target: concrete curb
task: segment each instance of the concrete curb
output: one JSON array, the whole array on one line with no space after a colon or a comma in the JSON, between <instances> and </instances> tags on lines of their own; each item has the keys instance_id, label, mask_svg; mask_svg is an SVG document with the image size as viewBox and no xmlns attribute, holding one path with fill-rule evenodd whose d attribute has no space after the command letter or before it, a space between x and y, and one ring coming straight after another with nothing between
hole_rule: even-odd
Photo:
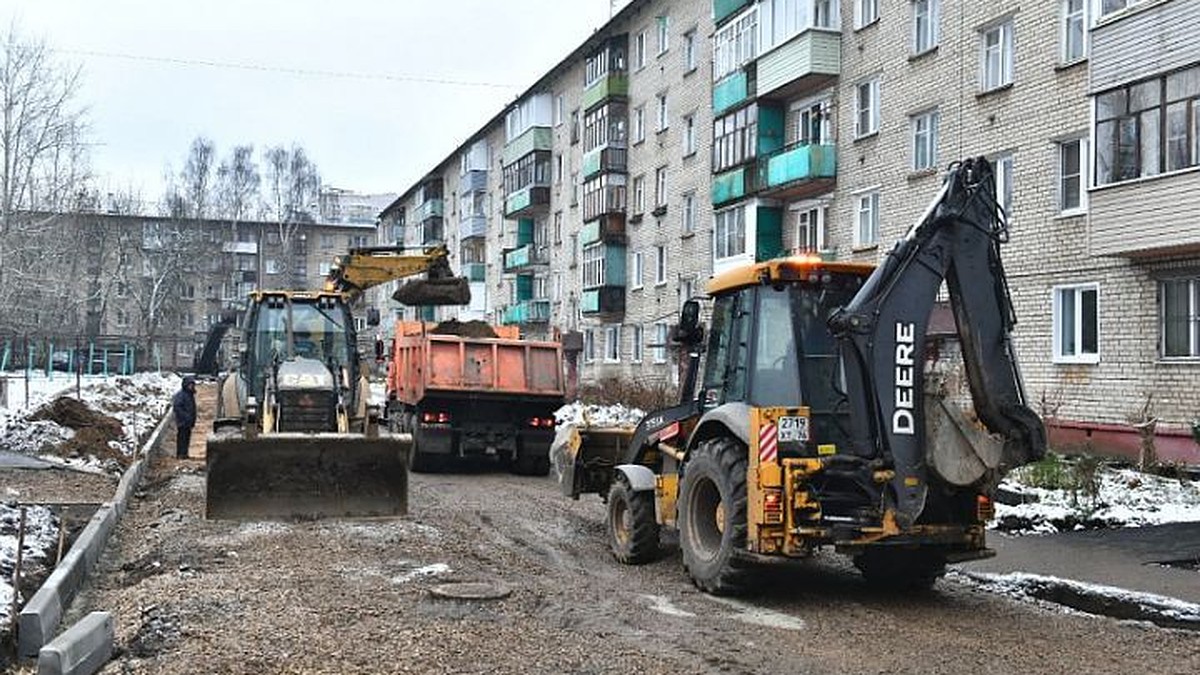
<instances>
[{"instance_id":1,"label":"concrete curb","mask_svg":"<svg viewBox=\"0 0 1200 675\"><path fill-rule=\"evenodd\" d=\"M112 615L107 612L93 612L85 617L40 650L38 658L38 675L91 675L99 671L110 659L113 652L115 631Z\"/></svg>"},{"instance_id":2,"label":"concrete curb","mask_svg":"<svg viewBox=\"0 0 1200 675\"><path fill-rule=\"evenodd\" d=\"M109 537L127 508L128 501L145 473L150 451L157 444L171 416L165 415L138 452L138 458L124 473L118 484L113 500L101 505L53 572L20 612L18 619L18 657L37 657L41 649L51 641L66 611L78 590L98 560L105 547ZM69 631L62 635L67 641L59 646L69 652L83 647L72 643Z\"/></svg>"}]
</instances>

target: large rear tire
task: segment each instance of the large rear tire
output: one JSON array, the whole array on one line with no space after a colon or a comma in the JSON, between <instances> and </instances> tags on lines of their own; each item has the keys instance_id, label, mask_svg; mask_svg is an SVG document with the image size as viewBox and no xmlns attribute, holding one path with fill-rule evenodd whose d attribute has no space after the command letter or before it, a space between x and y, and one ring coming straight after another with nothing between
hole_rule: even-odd
<instances>
[{"instance_id":1,"label":"large rear tire","mask_svg":"<svg viewBox=\"0 0 1200 675\"><path fill-rule=\"evenodd\" d=\"M936 552L917 549L893 548L876 548L867 550L854 557L853 562L870 585L883 589L906 591L926 591L932 588L938 578L944 575L946 570L944 556Z\"/></svg>"},{"instance_id":2,"label":"large rear tire","mask_svg":"<svg viewBox=\"0 0 1200 675\"><path fill-rule=\"evenodd\" d=\"M658 556L660 528L655 516L654 491L648 490L635 492L624 475L618 475L611 485L607 498L608 508L608 531L610 548L615 558L623 564L642 564L652 561Z\"/></svg>"},{"instance_id":3,"label":"large rear tire","mask_svg":"<svg viewBox=\"0 0 1200 675\"><path fill-rule=\"evenodd\" d=\"M706 440L694 450L684 466L678 509L679 535L684 565L694 584L703 591L719 595L737 593L750 587L750 563L737 555L746 548L747 524L747 449L738 441L725 437Z\"/></svg>"}]
</instances>

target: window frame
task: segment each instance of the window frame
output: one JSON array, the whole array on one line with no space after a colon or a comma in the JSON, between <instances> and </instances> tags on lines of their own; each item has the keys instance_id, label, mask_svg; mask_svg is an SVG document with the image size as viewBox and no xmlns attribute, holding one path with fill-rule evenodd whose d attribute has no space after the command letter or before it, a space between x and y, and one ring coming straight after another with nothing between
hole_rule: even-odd
<instances>
[{"instance_id":1,"label":"window frame","mask_svg":"<svg viewBox=\"0 0 1200 675\"><path fill-rule=\"evenodd\" d=\"M682 157L688 157L697 153L697 148L695 128L695 117L694 113L690 113L683 116L683 128L682 132L683 148Z\"/></svg>"},{"instance_id":2,"label":"window frame","mask_svg":"<svg viewBox=\"0 0 1200 675\"><path fill-rule=\"evenodd\" d=\"M697 215L696 200L696 190L690 190L682 193L681 218L681 235L685 236L695 233L695 228Z\"/></svg>"},{"instance_id":3,"label":"window frame","mask_svg":"<svg viewBox=\"0 0 1200 675\"><path fill-rule=\"evenodd\" d=\"M697 53L696 28L683 33L683 46L685 74L690 73L696 70L698 66L697 59Z\"/></svg>"},{"instance_id":4,"label":"window frame","mask_svg":"<svg viewBox=\"0 0 1200 675\"><path fill-rule=\"evenodd\" d=\"M1101 359L1101 307L1099 282L1081 282L1077 283L1055 285L1052 289L1052 362L1056 364L1080 364L1089 365L1098 364ZM1087 291L1095 292L1095 317L1096 349L1095 353L1082 353L1085 318L1080 294ZM1072 337L1076 345L1076 352L1072 354L1063 353L1062 332L1064 330L1063 319L1062 295L1067 292L1075 294L1073 320L1075 330Z\"/></svg>"},{"instance_id":5,"label":"window frame","mask_svg":"<svg viewBox=\"0 0 1200 675\"><path fill-rule=\"evenodd\" d=\"M647 62L646 44L647 30L643 29L635 35L634 42L634 70L640 70L644 68Z\"/></svg>"},{"instance_id":6,"label":"window frame","mask_svg":"<svg viewBox=\"0 0 1200 675\"><path fill-rule=\"evenodd\" d=\"M631 342L630 363L641 364L644 359L644 326L641 324L631 324Z\"/></svg>"},{"instance_id":7,"label":"window frame","mask_svg":"<svg viewBox=\"0 0 1200 675\"><path fill-rule=\"evenodd\" d=\"M879 187L873 187L854 193L855 203L855 217L853 231L853 248L857 250L864 250L878 246L880 238L880 211L881 193ZM864 237L863 222L863 214L869 214L869 226L874 238L868 239ZM864 203L869 207L864 211Z\"/></svg>"},{"instance_id":8,"label":"window frame","mask_svg":"<svg viewBox=\"0 0 1200 675\"><path fill-rule=\"evenodd\" d=\"M669 51L670 43L670 15L661 15L656 17L656 38L657 44L656 57L665 54Z\"/></svg>"},{"instance_id":9,"label":"window frame","mask_svg":"<svg viewBox=\"0 0 1200 675\"><path fill-rule=\"evenodd\" d=\"M1060 65L1071 65L1088 59L1088 46L1089 20L1091 0L1061 0L1061 11L1059 23L1059 28L1060 52L1059 50ZM1080 41L1078 54L1073 56L1070 52L1070 44L1072 24L1078 19ZM1071 5L1074 1L1079 3L1079 9L1072 12Z\"/></svg>"},{"instance_id":10,"label":"window frame","mask_svg":"<svg viewBox=\"0 0 1200 675\"><path fill-rule=\"evenodd\" d=\"M1000 90L1013 85L1015 81L1015 56L1014 23L1012 17L980 31L980 92L985 93ZM998 39L995 46L999 53L998 66L1000 70L994 83L992 77L990 54L991 48L988 43L989 36L998 32Z\"/></svg>"},{"instance_id":11,"label":"window frame","mask_svg":"<svg viewBox=\"0 0 1200 675\"><path fill-rule=\"evenodd\" d=\"M934 50L939 46L940 38L940 0L910 0L911 29L911 40L910 47L912 56L918 56ZM920 20L923 15L925 19L925 29L923 32ZM925 10L923 14L919 8L924 6Z\"/></svg>"},{"instance_id":12,"label":"window frame","mask_svg":"<svg viewBox=\"0 0 1200 675\"><path fill-rule=\"evenodd\" d=\"M714 266L719 262L748 254L748 246L746 228L747 204L739 204L713 212L713 244L712 249ZM730 244L740 240L740 250L734 252ZM730 219L733 214L737 215L732 219L735 226L731 237Z\"/></svg>"},{"instance_id":13,"label":"window frame","mask_svg":"<svg viewBox=\"0 0 1200 675\"><path fill-rule=\"evenodd\" d=\"M638 215L645 212L645 175L641 174L633 177L632 184L632 215Z\"/></svg>"},{"instance_id":14,"label":"window frame","mask_svg":"<svg viewBox=\"0 0 1200 675\"><path fill-rule=\"evenodd\" d=\"M1159 333L1158 358L1167 362L1193 362L1200 361L1200 274L1185 276L1162 277L1156 280L1158 305L1157 317ZM1188 354L1167 354L1167 319L1166 284L1185 283L1188 297L1188 305L1187 316L1183 319L1186 323L1188 332Z\"/></svg>"},{"instance_id":15,"label":"window frame","mask_svg":"<svg viewBox=\"0 0 1200 675\"><path fill-rule=\"evenodd\" d=\"M855 85L854 103L855 108L854 121L854 139L862 139L879 133L881 121L880 111L881 107L881 77L877 74L867 79L862 81ZM865 112L869 115L867 129L862 129L863 116ZM867 98L867 107L863 107L862 94L866 86Z\"/></svg>"},{"instance_id":16,"label":"window frame","mask_svg":"<svg viewBox=\"0 0 1200 675\"><path fill-rule=\"evenodd\" d=\"M992 158L995 181L996 200L1001 209L1006 223L1011 226L1014 222L1013 217L1015 169L1013 153L1003 153Z\"/></svg>"},{"instance_id":17,"label":"window frame","mask_svg":"<svg viewBox=\"0 0 1200 675\"><path fill-rule=\"evenodd\" d=\"M667 205L668 177L667 175L668 167L664 165L656 168L655 173L655 209Z\"/></svg>"},{"instance_id":18,"label":"window frame","mask_svg":"<svg viewBox=\"0 0 1200 675\"><path fill-rule=\"evenodd\" d=\"M621 363L621 324L608 324L603 327L605 335L603 361L607 364Z\"/></svg>"},{"instance_id":19,"label":"window frame","mask_svg":"<svg viewBox=\"0 0 1200 675\"><path fill-rule=\"evenodd\" d=\"M630 290L638 290L644 288L644 251L640 250L636 250L631 253L630 260Z\"/></svg>"},{"instance_id":20,"label":"window frame","mask_svg":"<svg viewBox=\"0 0 1200 675\"><path fill-rule=\"evenodd\" d=\"M861 29L878 22L880 17L879 10L879 0L855 0L854 5L854 23L853 25L855 30ZM870 8L870 12L866 11Z\"/></svg>"},{"instance_id":21,"label":"window frame","mask_svg":"<svg viewBox=\"0 0 1200 675\"><path fill-rule=\"evenodd\" d=\"M669 129L669 105L668 92L664 91L656 95L657 110L656 127L656 132L661 133Z\"/></svg>"},{"instance_id":22,"label":"window frame","mask_svg":"<svg viewBox=\"0 0 1200 675\"><path fill-rule=\"evenodd\" d=\"M655 345L653 348L653 362L656 364L663 364L667 363L667 343L669 339L669 325L665 322L655 322Z\"/></svg>"},{"instance_id":23,"label":"window frame","mask_svg":"<svg viewBox=\"0 0 1200 675\"><path fill-rule=\"evenodd\" d=\"M829 242L829 205L823 202L815 201L793 203L788 210L792 226L793 251L804 254L823 253L833 250ZM808 248L808 237L802 237L800 220L802 213L808 221L807 231L811 232L814 224L817 234L818 246L814 248ZM815 223L811 218L812 214L816 214Z\"/></svg>"},{"instance_id":24,"label":"window frame","mask_svg":"<svg viewBox=\"0 0 1200 675\"><path fill-rule=\"evenodd\" d=\"M1088 139L1085 135L1073 138L1061 140L1055 143L1056 159L1056 205L1060 216L1069 216L1087 213L1087 200L1088 178L1090 173L1087 169L1088 151ZM1066 195L1065 183L1068 177L1064 169L1064 152L1067 146L1072 144L1076 145L1078 172L1075 176L1079 183L1077 191L1078 203L1073 206L1068 206L1065 201Z\"/></svg>"},{"instance_id":25,"label":"window frame","mask_svg":"<svg viewBox=\"0 0 1200 675\"><path fill-rule=\"evenodd\" d=\"M912 171L923 171L936 170L938 164L937 151L938 147L940 114L937 108L932 108L910 116L911 162L910 167ZM921 150L925 152L924 162L921 161ZM926 126L925 131L921 129L923 122Z\"/></svg>"},{"instance_id":26,"label":"window frame","mask_svg":"<svg viewBox=\"0 0 1200 675\"><path fill-rule=\"evenodd\" d=\"M655 282L655 286L664 286L667 282L667 254L665 245L656 245L654 249L656 261Z\"/></svg>"}]
</instances>

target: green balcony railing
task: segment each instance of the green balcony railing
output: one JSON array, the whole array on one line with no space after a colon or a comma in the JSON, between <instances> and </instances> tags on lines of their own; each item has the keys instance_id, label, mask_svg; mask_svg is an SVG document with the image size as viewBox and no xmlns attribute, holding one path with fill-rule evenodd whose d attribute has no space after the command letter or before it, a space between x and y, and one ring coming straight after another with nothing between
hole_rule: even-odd
<instances>
[{"instance_id":1,"label":"green balcony railing","mask_svg":"<svg viewBox=\"0 0 1200 675\"><path fill-rule=\"evenodd\" d=\"M712 101L713 115L716 116L746 100L751 96L749 84L749 77L745 69L740 69L724 78L713 86L712 95Z\"/></svg>"},{"instance_id":2,"label":"green balcony railing","mask_svg":"<svg viewBox=\"0 0 1200 675\"><path fill-rule=\"evenodd\" d=\"M432 217L440 217L444 216L444 201L439 198L437 199L431 199L422 203L415 211L416 221L418 222L426 220Z\"/></svg>"},{"instance_id":3,"label":"green balcony railing","mask_svg":"<svg viewBox=\"0 0 1200 675\"><path fill-rule=\"evenodd\" d=\"M549 195L549 186L528 186L507 196L505 200L505 217L513 217L532 213L540 207L548 206L550 200Z\"/></svg>"},{"instance_id":4,"label":"green balcony railing","mask_svg":"<svg viewBox=\"0 0 1200 675\"><path fill-rule=\"evenodd\" d=\"M802 144L781 150L766 160L766 187L773 188L799 181L821 178L836 178L836 147L831 144Z\"/></svg>"},{"instance_id":5,"label":"green balcony railing","mask_svg":"<svg viewBox=\"0 0 1200 675\"><path fill-rule=\"evenodd\" d=\"M552 129L548 127L537 126L531 127L507 144L503 151L503 165L508 166L525 156L535 151L550 151L553 146L553 136Z\"/></svg>"},{"instance_id":6,"label":"green balcony railing","mask_svg":"<svg viewBox=\"0 0 1200 675\"><path fill-rule=\"evenodd\" d=\"M504 253L504 268L505 272L517 270L536 265L543 265L548 263L544 248L534 244L528 244Z\"/></svg>"},{"instance_id":7,"label":"green balcony railing","mask_svg":"<svg viewBox=\"0 0 1200 675\"><path fill-rule=\"evenodd\" d=\"M534 323L544 323L550 321L550 301L546 299L527 300L505 307L500 323L507 325Z\"/></svg>"},{"instance_id":8,"label":"green balcony railing","mask_svg":"<svg viewBox=\"0 0 1200 675\"><path fill-rule=\"evenodd\" d=\"M480 282L486 280L486 263L476 262L474 263L464 263L462 266L462 275L472 282Z\"/></svg>"},{"instance_id":9,"label":"green balcony railing","mask_svg":"<svg viewBox=\"0 0 1200 675\"><path fill-rule=\"evenodd\" d=\"M623 73L612 73L598 80L585 90L581 98L581 106L584 110L588 110L611 97L624 97L628 95L628 76Z\"/></svg>"}]
</instances>

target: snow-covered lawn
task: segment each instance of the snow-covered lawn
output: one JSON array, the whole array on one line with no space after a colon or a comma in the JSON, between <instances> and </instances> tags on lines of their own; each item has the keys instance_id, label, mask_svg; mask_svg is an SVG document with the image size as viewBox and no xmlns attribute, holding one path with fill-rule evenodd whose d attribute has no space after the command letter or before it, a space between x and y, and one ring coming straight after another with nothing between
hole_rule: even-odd
<instances>
[{"instance_id":1,"label":"snow-covered lawn","mask_svg":"<svg viewBox=\"0 0 1200 675\"><path fill-rule=\"evenodd\" d=\"M0 503L0 633L4 632L9 626L13 589L11 585L15 563L20 519L20 508ZM47 507L29 506L26 510L25 531L22 549L22 567L26 570L44 561L57 543L59 520ZM22 589L23 600L29 598L35 589Z\"/></svg>"}]
</instances>

